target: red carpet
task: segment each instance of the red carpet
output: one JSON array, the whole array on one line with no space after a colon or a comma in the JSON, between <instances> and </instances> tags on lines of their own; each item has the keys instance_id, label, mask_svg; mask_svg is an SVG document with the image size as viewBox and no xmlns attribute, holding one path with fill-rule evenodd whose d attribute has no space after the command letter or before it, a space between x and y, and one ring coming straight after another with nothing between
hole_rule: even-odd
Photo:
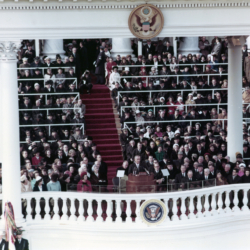
<instances>
[{"instance_id":1,"label":"red carpet","mask_svg":"<svg viewBox=\"0 0 250 250\"><path fill-rule=\"evenodd\" d=\"M112 178L116 176L116 171L117 167L121 166L123 159L118 135L116 127L112 104L112 100L110 96L110 90L106 86L102 85L93 85L91 95L85 94L81 95L83 102L86 106L86 112L85 116L86 126L86 135L93 137L93 141L97 144L97 148L100 152L104 161L107 163L108 169L108 184L112 186Z\"/></svg>"}]
</instances>

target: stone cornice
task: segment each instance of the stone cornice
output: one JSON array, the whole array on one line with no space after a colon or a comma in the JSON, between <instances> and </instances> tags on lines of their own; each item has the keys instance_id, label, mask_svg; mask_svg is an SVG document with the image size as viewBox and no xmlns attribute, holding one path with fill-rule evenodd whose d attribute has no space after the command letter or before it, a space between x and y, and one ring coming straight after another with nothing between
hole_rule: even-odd
<instances>
[{"instance_id":1,"label":"stone cornice","mask_svg":"<svg viewBox=\"0 0 250 250\"><path fill-rule=\"evenodd\" d=\"M116 4L109 2L109 3L103 0L98 3L96 1L88 0L88 4L80 4L80 1L72 0L73 4L69 2L63 2L60 0L57 2L48 2L48 0L44 0L44 4L39 4L30 0L24 5L24 1L20 2L18 0L14 0L15 4L8 5L11 2L3 2L3 0L0 0L0 10L64 10L95 9L132 9L143 3L143 2L136 4L122 4L122 1L116 0ZM196 1L192 2L184 1L181 2L175 1L175 3L167 1L169 2L161 3L161 4L153 2L147 2L155 5L155 6L159 8L215 8L234 7L232 8L239 7L250 7L250 2L243 2L245 1L240 2L234 1L236 2L208 2Z\"/></svg>"}]
</instances>

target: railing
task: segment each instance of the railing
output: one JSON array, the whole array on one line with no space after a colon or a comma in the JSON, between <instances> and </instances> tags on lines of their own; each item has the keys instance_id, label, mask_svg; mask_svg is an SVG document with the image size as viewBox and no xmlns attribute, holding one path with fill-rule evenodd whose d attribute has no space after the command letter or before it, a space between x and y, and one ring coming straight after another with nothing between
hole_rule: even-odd
<instances>
[{"instance_id":1,"label":"railing","mask_svg":"<svg viewBox=\"0 0 250 250\"><path fill-rule=\"evenodd\" d=\"M34 70L38 68L38 69L42 70L42 74L44 75L44 71L48 69L54 69L52 70L62 68L62 69L66 69L73 68L75 73L75 66L70 67L72 66L62 67L56 67L52 66L50 67L36 67L30 68L32 67L22 68L17 68L17 70L26 70L26 69L30 70Z\"/></svg>"},{"instance_id":2,"label":"railing","mask_svg":"<svg viewBox=\"0 0 250 250\"><path fill-rule=\"evenodd\" d=\"M40 124L24 125L19 125L20 128L25 127L25 128L28 127L49 127L49 137L51 134L51 127L66 126L77 126L81 125L80 129L82 129L82 133L84 136L84 123L78 123L80 124L74 123L75 124L69 123L65 123L67 124Z\"/></svg>"},{"instance_id":3,"label":"railing","mask_svg":"<svg viewBox=\"0 0 250 250\"><path fill-rule=\"evenodd\" d=\"M133 124L137 125L135 124L153 123L157 123L158 126L161 123L183 123L181 122L188 123L186 122L190 123L191 126L192 124L192 122L210 122L219 121L223 121L222 124L222 128L224 129L225 125L224 127L224 122L228 120L226 119L202 119L198 120L196 119L194 120L173 120L159 121L155 120L157 121L141 121L135 122L137 121L133 122L124 122L124 128L126 128L131 132L130 128L129 128L128 124Z\"/></svg>"},{"instance_id":4,"label":"railing","mask_svg":"<svg viewBox=\"0 0 250 250\"><path fill-rule=\"evenodd\" d=\"M174 223L181 223L189 220L189 223L208 220L211 218L222 218L250 214L248 205L249 201L248 193L250 188L249 184L235 184L233 185L225 185L189 191L166 193L159 193L152 195L152 193L128 194L102 194L85 193L77 192L73 193L63 192L38 192L22 193L21 198L27 201L27 206L25 209L25 216L27 223L35 223L49 221L57 223L70 222L94 223L99 222L105 223L112 222L115 224L126 224L135 223L141 225L142 219L140 215L140 210L141 206L144 202L153 198L164 202L166 210L166 220L162 222L161 226L170 226Z\"/></svg>"},{"instance_id":5,"label":"railing","mask_svg":"<svg viewBox=\"0 0 250 250\"><path fill-rule=\"evenodd\" d=\"M132 76L120 76L121 80L123 77L124 79L129 78L146 78L146 86L148 86L148 79L151 78L177 78L177 86L179 83L179 78L185 77L189 77L189 78L193 77L197 76L195 77L207 76L207 82L209 86L210 81L210 77L217 76L225 76L229 75L226 73L222 73L224 74L190 74L184 75L186 74L176 75L154 75Z\"/></svg>"},{"instance_id":6,"label":"railing","mask_svg":"<svg viewBox=\"0 0 250 250\"><path fill-rule=\"evenodd\" d=\"M123 94L126 93L134 93L136 95L138 93L148 93L150 98L152 98L152 93L169 93L176 92L181 93L182 98L183 96L183 92L209 92L207 91L212 92L212 99L214 99L214 95L215 91L219 91L228 90L227 88L222 88L218 89L217 88L213 89L186 89L168 90L148 90L138 91L140 90L132 91L118 91L118 106L120 101L120 96L122 99ZM195 102L195 99L194 100Z\"/></svg>"},{"instance_id":7,"label":"railing","mask_svg":"<svg viewBox=\"0 0 250 250\"><path fill-rule=\"evenodd\" d=\"M45 87L45 83L49 80L53 80L51 81L56 82L59 80L74 80L72 84L75 84L77 89L77 79L76 77L74 78L55 78L51 79L39 78L33 78L17 79L18 82L35 81L33 82L40 81L44 81L44 85ZM55 90L56 92L56 89Z\"/></svg>"},{"instance_id":8,"label":"railing","mask_svg":"<svg viewBox=\"0 0 250 250\"><path fill-rule=\"evenodd\" d=\"M62 111L64 114L65 112L63 111L71 110L81 110L81 108L79 107L67 108L63 108L63 107L61 108L47 108L31 109L19 109L19 112L27 111L32 112L32 111L36 112L41 111L47 111L47 116L49 112L50 111L55 110Z\"/></svg>"},{"instance_id":9,"label":"railing","mask_svg":"<svg viewBox=\"0 0 250 250\"><path fill-rule=\"evenodd\" d=\"M60 93L32 93L22 94L18 94L18 96L35 96L39 95L41 96L45 96L45 104L47 100L47 96L56 95L54 96L67 95L76 95L76 96L72 102L74 102L77 98L80 99L80 95L79 92L64 92Z\"/></svg>"},{"instance_id":10,"label":"railing","mask_svg":"<svg viewBox=\"0 0 250 250\"><path fill-rule=\"evenodd\" d=\"M197 66L199 69L201 65L203 69L203 71L205 71L205 67L209 65L219 66L220 65L228 65L228 63L208 63L210 62L205 63L201 63L197 62L198 63L186 64L178 64L180 63L170 64L168 63L164 65L162 64L157 65L157 67L161 67L165 66L169 67L173 65L174 66L192 66L190 67ZM118 68L129 67L156 67L156 65L152 64L150 65L118 65L117 64Z\"/></svg>"},{"instance_id":11,"label":"railing","mask_svg":"<svg viewBox=\"0 0 250 250\"><path fill-rule=\"evenodd\" d=\"M200 107L209 106L217 106L217 111L219 114L219 106L226 106L229 104L225 103L216 103L212 104L187 104L177 105L179 104L173 105L149 105L131 106L122 106L120 107L121 115L122 117L123 108L139 109L142 108L153 108L153 113L156 114L156 113L155 109L158 108L158 109L168 107L175 107L177 108L179 106L185 107L185 111L187 112L187 107L191 107L202 106ZM203 121L202 119L199 121Z\"/></svg>"}]
</instances>

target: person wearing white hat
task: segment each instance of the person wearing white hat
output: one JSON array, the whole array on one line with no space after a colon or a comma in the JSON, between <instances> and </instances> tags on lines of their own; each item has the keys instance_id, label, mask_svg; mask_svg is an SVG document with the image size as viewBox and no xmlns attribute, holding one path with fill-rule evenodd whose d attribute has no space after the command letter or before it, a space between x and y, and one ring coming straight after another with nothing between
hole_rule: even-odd
<instances>
[{"instance_id":1,"label":"person wearing white hat","mask_svg":"<svg viewBox=\"0 0 250 250\"><path fill-rule=\"evenodd\" d=\"M32 191L30 180L29 182L25 174L23 175L22 175L20 179L21 183L21 192L32 192Z\"/></svg>"},{"instance_id":2,"label":"person wearing white hat","mask_svg":"<svg viewBox=\"0 0 250 250\"><path fill-rule=\"evenodd\" d=\"M149 78L149 81L154 83L154 85L159 85L159 78L157 77L151 77L153 78ZM152 67L150 72L149 73L150 76L157 76L158 74L158 73L155 67Z\"/></svg>"},{"instance_id":3,"label":"person wearing white hat","mask_svg":"<svg viewBox=\"0 0 250 250\"><path fill-rule=\"evenodd\" d=\"M36 180L35 187L34 185L33 191L38 192L47 191L47 188L45 184L43 184L43 180L41 176L36 176Z\"/></svg>"},{"instance_id":4,"label":"person wearing white hat","mask_svg":"<svg viewBox=\"0 0 250 250\"><path fill-rule=\"evenodd\" d=\"M8 246L8 242L6 242L6 240L2 238L5 236L5 232L6 231L2 230L0 232L0 250L8 250L9 249Z\"/></svg>"},{"instance_id":5,"label":"person wearing white hat","mask_svg":"<svg viewBox=\"0 0 250 250\"><path fill-rule=\"evenodd\" d=\"M187 106L187 113L191 113L190 112L193 108L194 110L196 106L195 105L196 103L193 99L193 94L191 93L188 94L188 98L185 103L186 104L191 106Z\"/></svg>"},{"instance_id":6,"label":"person wearing white hat","mask_svg":"<svg viewBox=\"0 0 250 250\"><path fill-rule=\"evenodd\" d=\"M179 115L183 115L182 114L184 111L185 106L184 108L184 106L183 99L180 95L177 99L176 106L179 111Z\"/></svg>"},{"instance_id":7,"label":"person wearing white hat","mask_svg":"<svg viewBox=\"0 0 250 250\"><path fill-rule=\"evenodd\" d=\"M28 62L28 58L24 57L25 58L22 58L23 63L19 65L19 68L29 68L30 66L30 64ZM24 76L24 70L22 70L20 69L19 71L22 76Z\"/></svg>"},{"instance_id":8,"label":"person wearing white hat","mask_svg":"<svg viewBox=\"0 0 250 250\"><path fill-rule=\"evenodd\" d=\"M136 125L138 126L142 126L143 128L144 124L144 119L141 115L141 114L140 110L136 110L135 115L136 113L135 118L136 123L137 121Z\"/></svg>"}]
</instances>

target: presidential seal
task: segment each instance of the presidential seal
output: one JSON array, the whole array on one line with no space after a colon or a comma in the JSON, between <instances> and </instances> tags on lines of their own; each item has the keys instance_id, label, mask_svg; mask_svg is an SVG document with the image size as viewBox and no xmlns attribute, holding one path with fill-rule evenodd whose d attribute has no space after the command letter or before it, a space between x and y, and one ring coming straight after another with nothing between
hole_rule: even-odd
<instances>
[{"instance_id":1,"label":"presidential seal","mask_svg":"<svg viewBox=\"0 0 250 250\"><path fill-rule=\"evenodd\" d=\"M157 36L161 31L163 27L164 23L164 18L162 12L156 6L149 4L142 4L134 9L130 14L128 22L129 28L133 35L141 39L150 39Z\"/></svg>"},{"instance_id":2,"label":"presidential seal","mask_svg":"<svg viewBox=\"0 0 250 250\"><path fill-rule=\"evenodd\" d=\"M162 201L154 199L152 199L143 203L140 210L140 214L142 221L149 225L157 225L161 223L165 220L167 214L165 205Z\"/></svg>"}]
</instances>

